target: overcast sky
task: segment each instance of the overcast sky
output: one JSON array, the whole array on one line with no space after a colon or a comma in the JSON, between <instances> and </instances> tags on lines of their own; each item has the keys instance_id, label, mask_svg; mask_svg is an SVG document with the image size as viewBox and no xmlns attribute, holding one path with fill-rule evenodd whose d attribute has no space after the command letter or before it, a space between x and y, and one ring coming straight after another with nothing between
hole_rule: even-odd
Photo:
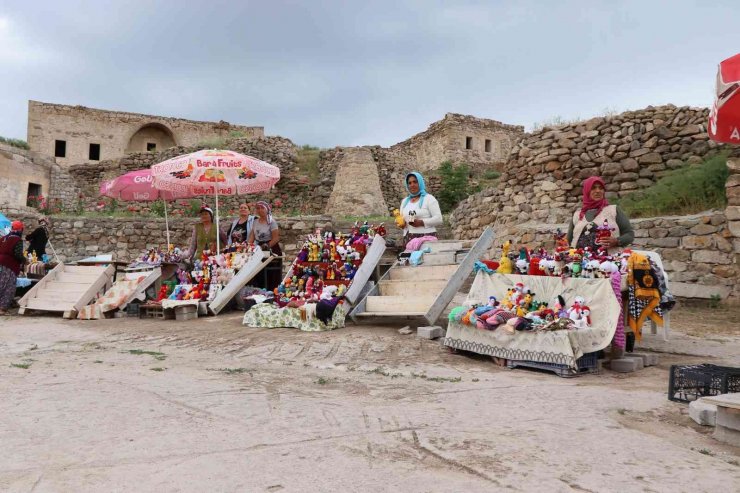
<instances>
[{"instance_id":1,"label":"overcast sky","mask_svg":"<svg viewBox=\"0 0 740 493\"><path fill-rule=\"evenodd\" d=\"M620 111L661 104L711 106L717 63L740 51L740 2L736 1L457 1L203 1L104 1L0 0L0 136L26 139L27 99L115 110L264 126L267 134L287 136L296 143L322 146L379 144L390 145L410 137L451 111L527 126L554 118L591 117L607 109Z\"/></svg>"}]
</instances>

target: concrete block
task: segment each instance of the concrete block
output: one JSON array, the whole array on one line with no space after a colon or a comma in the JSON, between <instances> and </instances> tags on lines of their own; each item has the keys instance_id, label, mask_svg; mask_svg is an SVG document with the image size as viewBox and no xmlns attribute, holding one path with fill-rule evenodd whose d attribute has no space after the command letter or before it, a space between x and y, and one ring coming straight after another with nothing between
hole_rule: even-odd
<instances>
[{"instance_id":1,"label":"concrete block","mask_svg":"<svg viewBox=\"0 0 740 493\"><path fill-rule=\"evenodd\" d=\"M439 326L423 326L417 328L417 337L420 337L431 340L446 336L446 330Z\"/></svg>"},{"instance_id":2,"label":"concrete block","mask_svg":"<svg viewBox=\"0 0 740 493\"><path fill-rule=\"evenodd\" d=\"M623 359L631 359L635 361L635 370L640 370L644 368L644 366L643 359L639 356L634 356L634 355L630 353L626 353Z\"/></svg>"},{"instance_id":3,"label":"concrete block","mask_svg":"<svg viewBox=\"0 0 740 493\"><path fill-rule=\"evenodd\" d=\"M716 439L740 448L740 409L724 407L720 405L717 409L716 427L713 435Z\"/></svg>"},{"instance_id":4,"label":"concrete block","mask_svg":"<svg viewBox=\"0 0 740 493\"><path fill-rule=\"evenodd\" d=\"M705 426L716 426L717 406L709 403L705 402L701 398L693 401L689 404L689 416L698 424Z\"/></svg>"},{"instance_id":5,"label":"concrete block","mask_svg":"<svg viewBox=\"0 0 740 493\"><path fill-rule=\"evenodd\" d=\"M636 369L638 358L622 358L618 359L611 360L610 365L611 370L617 372L623 373L634 372Z\"/></svg>"},{"instance_id":6,"label":"concrete block","mask_svg":"<svg viewBox=\"0 0 740 493\"><path fill-rule=\"evenodd\" d=\"M644 368L645 367L658 365L658 355L651 353L639 353L627 353L624 357L638 357L642 359Z\"/></svg>"}]
</instances>

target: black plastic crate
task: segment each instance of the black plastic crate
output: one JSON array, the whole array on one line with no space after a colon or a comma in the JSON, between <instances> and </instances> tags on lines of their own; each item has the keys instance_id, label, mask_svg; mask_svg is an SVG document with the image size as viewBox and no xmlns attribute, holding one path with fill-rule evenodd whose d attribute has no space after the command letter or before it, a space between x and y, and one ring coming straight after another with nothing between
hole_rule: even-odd
<instances>
[{"instance_id":1,"label":"black plastic crate","mask_svg":"<svg viewBox=\"0 0 740 493\"><path fill-rule=\"evenodd\" d=\"M726 367L709 364L700 364L698 365L672 365L670 369L668 399L674 401L688 403L701 397L718 395L727 393L740 392L740 368Z\"/></svg>"},{"instance_id":2,"label":"black plastic crate","mask_svg":"<svg viewBox=\"0 0 740 493\"><path fill-rule=\"evenodd\" d=\"M516 360L507 360L506 363L508 368L515 368L519 366L539 369L553 372L562 377L570 377L579 375L585 373L598 373L598 352L594 352L584 354L576 360L577 370L562 364L538 362L534 361Z\"/></svg>"}]
</instances>

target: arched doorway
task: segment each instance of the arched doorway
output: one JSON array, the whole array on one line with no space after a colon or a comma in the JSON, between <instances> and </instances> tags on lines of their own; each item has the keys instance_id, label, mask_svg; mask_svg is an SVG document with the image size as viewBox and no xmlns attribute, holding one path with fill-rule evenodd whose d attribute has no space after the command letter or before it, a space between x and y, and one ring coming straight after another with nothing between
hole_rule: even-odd
<instances>
[{"instance_id":1,"label":"arched doorway","mask_svg":"<svg viewBox=\"0 0 740 493\"><path fill-rule=\"evenodd\" d=\"M126 151L127 153L163 150L177 145L172 131L164 125L157 123L150 123L145 125L135 132L129 140Z\"/></svg>"}]
</instances>

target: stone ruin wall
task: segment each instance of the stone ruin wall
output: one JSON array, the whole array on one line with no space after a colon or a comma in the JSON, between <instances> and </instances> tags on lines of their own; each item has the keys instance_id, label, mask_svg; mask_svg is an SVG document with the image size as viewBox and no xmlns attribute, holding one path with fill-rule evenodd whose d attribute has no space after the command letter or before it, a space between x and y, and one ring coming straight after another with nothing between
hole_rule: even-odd
<instances>
[{"instance_id":1,"label":"stone ruin wall","mask_svg":"<svg viewBox=\"0 0 740 493\"><path fill-rule=\"evenodd\" d=\"M146 151L146 141L156 143L159 151L171 146L193 146L204 140L221 137L228 137L231 132L239 132L249 139L264 137L264 127L233 125L227 122L206 122L125 112L103 110L84 107L29 101L27 139L31 150L50 157L64 167L83 163L104 161L121 157L130 152ZM89 161L89 147L91 143L100 144L100 161ZM55 140L66 140L66 156L55 158Z\"/></svg>"},{"instance_id":2,"label":"stone ruin wall","mask_svg":"<svg viewBox=\"0 0 740 493\"><path fill-rule=\"evenodd\" d=\"M455 164L466 163L474 169L492 169L505 162L513 146L520 140L524 133L524 126L508 125L494 120L479 118L469 115L447 113L443 119L431 124L427 130L389 148L390 153L405 161L408 170L428 171L437 169L442 162L449 160ZM466 141L468 137L472 138L471 149L466 149ZM490 140L490 151L485 150L485 140Z\"/></svg>"},{"instance_id":3,"label":"stone ruin wall","mask_svg":"<svg viewBox=\"0 0 740 493\"><path fill-rule=\"evenodd\" d=\"M54 168L60 168L56 164L35 152L0 143L0 203L18 207L26 206L30 182L41 186L41 194L45 197L49 197L51 179Z\"/></svg>"},{"instance_id":4,"label":"stone ruin wall","mask_svg":"<svg viewBox=\"0 0 740 493\"><path fill-rule=\"evenodd\" d=\"M219 206L222 211L222 218L228 215L229 210L236 210L240 201L247 200L251 202L262 199L274 202L278 199L282 202L281 210L304 214L321 213L325 204L324 195L328 196L331 189L321 185L315 186L309 183L296 169L296 148L290 140L280 137L267 137L254 140L244 139L227 139L224 148L252 156L279 167L281 171L281 179L270 193L256 195L224 197L219 197ZM64 207L66 211L95 211L98 203L104 199L99 196L99 188L102 181L114 178L130 171L147 168L154 164L176 156L200 150L204 146L186 147L177 146L158 153L147 152L131 154L121 158L97 163L81 164L58 170L53 176L52 182L53 186L52 195L63 199ZM118 209L125 209L130 206L138 208L146 208L149 204L142 202L119 202ZM169 210L180 210L187 209L186 200L168 203ZM214 197L206 199L211 208L215 206Z\"/></svg>"},{"instance_id":5,"label":"stone ruin wall","mask_svg":"<svg viewBox=\"0 0 740 493\"><path fill-rule=\"evenodd\" d=\"M735 156L739 151L710 141L705 129L709 109L667 105L628 112L609 118L598 118L554 129L546 128L526 136L512 151L497 188L484 190L461 202L450 217L455 238L477 238L486 226L493 226L496 233L495 247L489 253L492 258L500 256L500 245L508 239L534 247L552 247L552 234L559 226L563 231L581 199L581 182L589 176L600 175L605 178L609 198L613 198L652 185L661 177L686 163L695 164L720 151L728 150ZM734 158L727 163L731 173L726 185L727 209L686 216L632 219L636 235L634 246L656 251L663 257L674 295L707 298L714 294L740 301L740 288L738 284L740 243L740 160Z\"/></svg>"}]
</instances>

